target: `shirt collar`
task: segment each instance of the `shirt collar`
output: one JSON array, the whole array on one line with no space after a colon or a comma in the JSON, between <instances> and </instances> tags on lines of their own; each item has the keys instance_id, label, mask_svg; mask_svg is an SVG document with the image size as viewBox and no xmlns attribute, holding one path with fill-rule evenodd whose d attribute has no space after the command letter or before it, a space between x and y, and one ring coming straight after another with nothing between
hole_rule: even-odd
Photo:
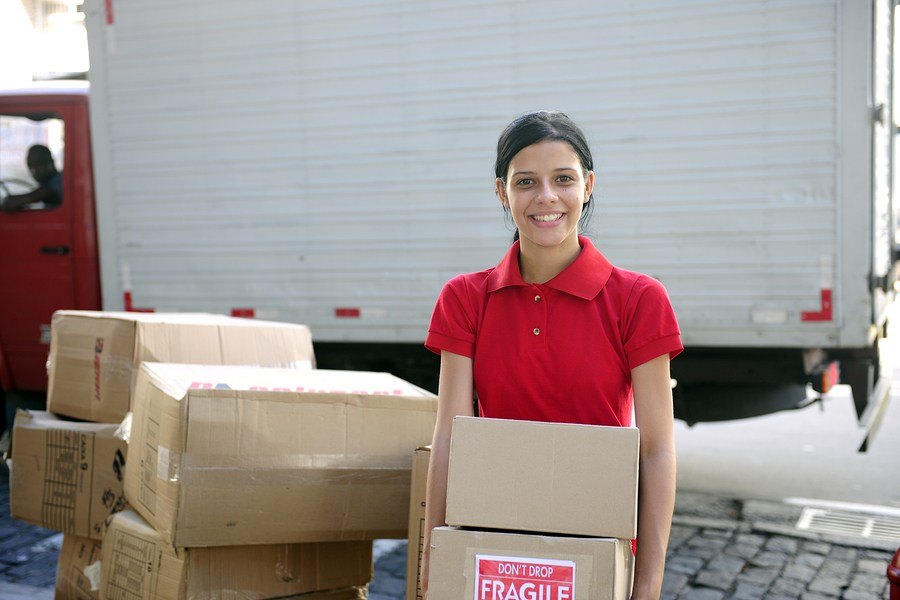
<instances>
[{"instance_id":1,"label":"shirt collar","mask_svg":"<svg viewBox=\"0 0 900 600\"><path fill-rule=\"evenodd\" d=\"M586 236L577 236L582 249L575 261L555 277L542 285L588 300L593 299L604 287L612 272L612 265ZM502 260L488 277L488 292L493 292L505 287L516 286L529 286L522 277L518 263L519 249L519 242L515 241Z\"/></svg>"}]
</instances>

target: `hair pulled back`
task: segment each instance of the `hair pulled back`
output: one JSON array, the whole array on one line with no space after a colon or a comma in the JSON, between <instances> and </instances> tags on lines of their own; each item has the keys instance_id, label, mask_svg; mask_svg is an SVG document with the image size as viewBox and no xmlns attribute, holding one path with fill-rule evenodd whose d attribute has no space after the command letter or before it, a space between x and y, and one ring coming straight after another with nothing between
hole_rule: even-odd
<instances>
[{"instance_id":1,"label":"hair pulled back","mask_svg":"<svg viewBox=\"0 0 900 600\"><path fill-rule=\"evenodd\" d=\"M586 178L588 171L593 171L593 159L584 134L578 126L564 113L557 111L536 111L519 116L505 128L498 139L495 166L495 175L505 183L511 161L523 149L533 144L545 141L561 141L569 144L578 157ZM583 228L590 216L593 206L593 193L585 204L579 223ZM514 239L519 239L517 230Z\"/></svg>"}]
</instances>

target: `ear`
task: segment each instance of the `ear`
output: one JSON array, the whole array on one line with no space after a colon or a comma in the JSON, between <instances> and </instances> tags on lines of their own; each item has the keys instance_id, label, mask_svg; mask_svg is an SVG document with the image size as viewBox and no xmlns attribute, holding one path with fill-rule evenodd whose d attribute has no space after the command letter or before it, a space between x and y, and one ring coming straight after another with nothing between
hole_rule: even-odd
<instances>
[{"instance_id":1,"label":"ear","mask_svg":"<svg viewBox=\"0 0 900 600\"><path fill-rule=\"evenodd\" d=\"M507 197L504 183L501 178L496 178L495 183L495 190L498 197L503 208L508 209L509 207L509 202Z\"/></svg>"},{"instance_id":2,"label":"ear","mask_svg":"<svg viewBox=\"0 0 900 600\"><path fill-rule=\"evenodd\" d=\"M588 171L587 175L585 179L585 190L584 203L586 204L589 200L593 191L595 180L595 175L593 171Z\"/></svg>"}]
</instances>

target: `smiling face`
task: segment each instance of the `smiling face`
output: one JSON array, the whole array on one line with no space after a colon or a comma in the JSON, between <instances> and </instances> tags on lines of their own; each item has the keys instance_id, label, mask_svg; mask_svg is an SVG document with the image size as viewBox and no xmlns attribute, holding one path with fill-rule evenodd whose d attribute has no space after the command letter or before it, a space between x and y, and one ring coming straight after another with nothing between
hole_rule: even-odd
<instances>
[{"instance_id":1,"label":"smiling face","mask_svg":"<svg viewBox=\"0 0 900 600\"><path fill-rule=\"evenodd\" d=\"M567 142L553 140L546 140L525 147L515 155L509 165L505 179L496 179L497 192L503 206L508 208L519 231L522 250L542 248L554 248L573 251L578 248L577 231L584 204L590 196L594 181L593 171L585 172L577 154Z\"/></svg>"}]
</instances>

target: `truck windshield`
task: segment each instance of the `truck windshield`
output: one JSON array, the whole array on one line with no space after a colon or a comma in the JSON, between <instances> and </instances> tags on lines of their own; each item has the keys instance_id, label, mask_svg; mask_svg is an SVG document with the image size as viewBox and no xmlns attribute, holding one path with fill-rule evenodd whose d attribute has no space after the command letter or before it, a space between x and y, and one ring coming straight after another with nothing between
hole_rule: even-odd
<instances>
[{"instance_id":1,"label":"truck windshield","mask_svg":"<svg viewBox=\"0 0 900 600\"><path fill-rule=\"evenodd\" d=\"M63 202L62 169L64 154L64 121L57 115L14 115L2 114L0 118L0 207L6 212L15 212L23 210L44 210L58 207Z\"/></svg>"}]
</instances>

